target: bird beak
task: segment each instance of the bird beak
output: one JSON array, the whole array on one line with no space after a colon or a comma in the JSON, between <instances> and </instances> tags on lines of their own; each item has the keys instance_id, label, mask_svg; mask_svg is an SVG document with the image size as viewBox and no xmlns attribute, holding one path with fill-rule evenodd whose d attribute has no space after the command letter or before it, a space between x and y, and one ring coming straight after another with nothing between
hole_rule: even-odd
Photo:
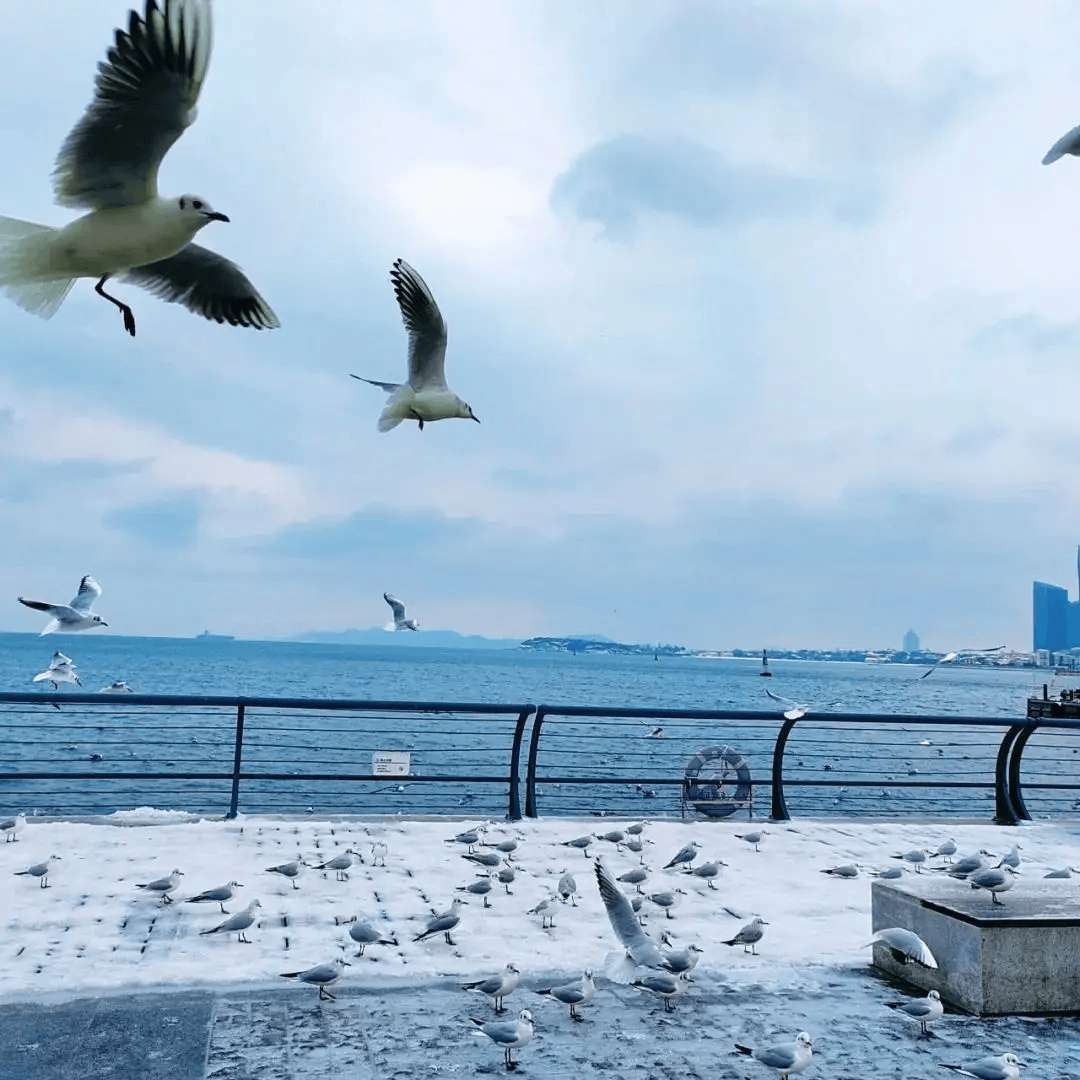
<instances>
[{"instance_id":1,"label":"bird beak","mask_svg":"<svg viewBox=\"0 0 1080 1080\"><path fill-rule=\"evenodd\" d=\"M100 625L104 626L108 626L109 624L106 622L102 621Z\"/></svg>"},{"instance_id":2,"label":"bird beak","mask_svg":"<svg viewBox=\"0 0 1080 1080\"><path fill-rule=\"evenodd\" d=\"M217 211L206 214L207 221L220 221L228 223L231 221L228 216Z\"/></svg>"},{"instance_id":3,"label":"bird beak","mask_svg":"<svg viewBox=\"0 0 1080 1080\"><path fill-rule=\"evenodd\" d=\"M475 415L471 415L470 419L471 417L475 422L480 423L480 420Z\"/></svg>"}]
</instances>

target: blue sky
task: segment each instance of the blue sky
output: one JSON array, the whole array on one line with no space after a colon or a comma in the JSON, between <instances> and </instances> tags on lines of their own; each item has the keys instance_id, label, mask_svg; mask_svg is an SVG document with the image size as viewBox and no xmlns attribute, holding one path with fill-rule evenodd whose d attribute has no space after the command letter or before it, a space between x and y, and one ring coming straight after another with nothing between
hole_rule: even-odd
<instances>
[{"instance_id":1,"label":"blue sky","mask_svg":"<svg viewBox=\"0 0 1080 1080\"><path fill-rule=\"evenodd\" d=\"M87 571L104 585L100 609L116 633L188 635L205 628L260 638L384 622L384 589L404 597L425 626L502 637L590 630L623 640L678 642L697 647L896 645L911 626L932 649L1030 643L1030 582L1037 577L1075 587L1080 319L1080 161L1039 165L1046 148L1080 119L1080 9L1063 1L988 9L985 4L729 3L605 3L373 2L357 5L234 0L216 5L214 53L196 121L164 161L162 193L200 193L233 220L209 226L200 241L240 263L281 318L282 329L263 333L214 325L125 285L140 326L134 341L84 280L48 323L0 299L0 592L12 598L0 629L36 630L16 595L66 601ZM90 99L94 72L127 8L113 0L85 0L46 22L28 4L0 0L0 130L6 150L0 213L59 226L73 215L53 204L49 179L58 147ZM347 374L392 381L403 374L405 338L387 272L400 256L425 276L449 325L448 379L482 420L375 431L384 395Z\"/></svg>"}]
</instances>

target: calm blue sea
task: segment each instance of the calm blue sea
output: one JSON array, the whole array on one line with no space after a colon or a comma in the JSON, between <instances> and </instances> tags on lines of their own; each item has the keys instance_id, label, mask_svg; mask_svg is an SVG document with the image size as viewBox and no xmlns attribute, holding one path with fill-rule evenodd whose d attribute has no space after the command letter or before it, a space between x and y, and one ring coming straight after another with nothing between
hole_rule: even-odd
<instances>
[{"instance_id":1,"label":"calm blue sea","mask_svg":"<svg viewBox=\"0 0 1080 1080\"><path fill-rule=\"evenodd\" d=\"M0 690L34 690L33 675L46 669L55 648L72 657L86 689L92 691L121 679L143 694L208 694L471 702L509 702L709 709L724 707L754 709L770 707L763 685L803 703L843 701L842 711L1011 716L1023 715L1027 696L1041 678L1023 670L942 667L926 680L917 678L926 668L888 665L771 661L772 680L759 678L759 660L718 660L537 653L520 650L471 650L327 645L285 642L123 637L86 632L75 635L0 634Z\"/></svg>"},{"instance_id":2,"label":"calm blue sea","mask_svg":"<svg viewBox=\"0 0 1080 1080\"><path fill-rule=\"evenodd\" d=\"M811 707L792 735L784 765L792 814L860 816L904 813L991 816L994 757L1004 729L954 725L860 725L828 720L829 712L948 717L1019 717L1044 676L1022 670L946 667L921 680L924 669L904 666L772 661L773 678L761 679L759 661L360 646L221 640L130 638L86 633L77 635L0 635L0 690L35 693L34 703L1 707L0 812L99 813L145 805L224 813L229 804L236 725L236 710L136 705L120 695L86 706L63 700L76 688L31 682L58 647L75 661L86 693L123 679L138 693L395 701L768 711L770 715L751 721L685 720L656 723L617 717L547 719L538 745L536 798L540 814L628 813L677 814L686 810L682 778L701 751L731 746L757 785L740 813L768 816L771 753L782 718L764 687ZM292 707L248 709L245 721L240 809L247 812L506 813L508 760L517 715L489 716L451 708L437 714L361 710L333 713ZM1066 759L1070 783L1076 762L1070 740L1034 738L1024 760L1042 769L1033 779L1058 783ZM373 756L389 752L410 754L408 776L384 782L335 779L374 773ZM738 791L737 773L712 760L700 774ZM1071 803L1073 792L1054 792L1028 806L1058 813ZM981 785L978 790L927 791L918 784L960 781ZM168 780L140 781L111 774L165 771ZM64 773L63 777L33 778L34 773Z\"/></svg>"}]
</instances>

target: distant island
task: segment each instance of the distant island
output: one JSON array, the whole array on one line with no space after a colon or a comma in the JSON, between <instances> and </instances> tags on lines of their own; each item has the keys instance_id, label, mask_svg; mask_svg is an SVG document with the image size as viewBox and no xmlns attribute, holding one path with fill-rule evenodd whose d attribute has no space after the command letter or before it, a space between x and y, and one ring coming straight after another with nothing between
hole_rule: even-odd
<instances>
[{"instance_id":1,"label":"distant island","mask_svg":"<svg viewBox=\"0 0 1080 1080\"><path fill-rule=\"evenodd\" d=\"M482 649L517 649L522 639L492 639L477 635L463 635L451 630L389 631L377 628L365 629L349 629L334 631L314 631L292 637L292 641L321 644L368 645L403 647Z\"/></svg>"},{"instance_id":2,"label":"distant island","mask_svg":"<svg viewBox=\"0 0 1080 1080\"><path fill-rule=\"evenodd\" d=\"M208 630L204 630L201 634L196 635L195 640L204 641L212 641L235 640L235 636L231 635L212 633Z\"/></svg>"},{"instance_id":3,"label":"distant island","mask_svg":"<svg viewBox=\"0 0 1080 1080\"><path fill-rule=\"evenodd\" d=\"M591 635L579 637L534 637L521 642L518 648L536 651L606 654L623 655L643 655L690 656L694 654L683 646L619 643L606 638Z\"/></svg>"}]
</instances>

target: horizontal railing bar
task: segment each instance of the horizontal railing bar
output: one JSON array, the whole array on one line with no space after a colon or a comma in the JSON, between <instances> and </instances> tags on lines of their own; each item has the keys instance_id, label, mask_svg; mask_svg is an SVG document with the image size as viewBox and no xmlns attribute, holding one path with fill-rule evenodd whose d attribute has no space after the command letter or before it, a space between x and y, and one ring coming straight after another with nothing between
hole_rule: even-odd
<instances>
[{"instance_id":1,"label":"horizontal railing bar","mask_svg":"<svg viewBox=\"0 0 1080 1080\"><path fill-rule=\"evenodd\" d=\"M288 698L272 697L128 694L119 703L114 696L95 693L65 693L56 703L91 705L113 710L130 705L209 707L234 709L242 704L247 709L269 708L320 711L357 710L367 712L381 710L394 713L447 713L464 712L491 715L518 714L524 711L535 712L534 705L469 703L380 701L356 699ZM52 698L41 694L0 692L0 704L7 702L52 706Z\"/></svg>"},{"instance_id":2,"label":"horizontal railing bar","mask_svg":"<svg viewBox=\"0 0 1080 1080\"><path fill-rule=\"evenodd\" d=\"M250 772L243 771L239 775L241 780L316 781L338 780L347 781L375 781L386 784L445 782L458 783L506 783L506 775L489 776L456 775L394 776L345 773L320 773ZM0 773L0 781L59 780L79 779L84 780L232 780L234 773L185 772L50 772Z\"/></svg>"}]
</instances>

